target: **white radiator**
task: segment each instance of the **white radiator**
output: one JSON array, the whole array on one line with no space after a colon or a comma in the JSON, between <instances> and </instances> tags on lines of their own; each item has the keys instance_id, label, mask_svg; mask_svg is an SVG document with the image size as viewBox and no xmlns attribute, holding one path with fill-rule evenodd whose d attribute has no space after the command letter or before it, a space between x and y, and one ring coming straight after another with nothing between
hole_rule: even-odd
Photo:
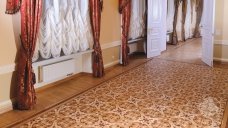
<instances>
[{"instance_id":1,"label":"white radiator","mask_svg":"<svg viewBox=\"0 0 228 128\"><path fill-rule=\"evenodd\" d=\"M39 78L40 76L39 82L50 82L55 81L59 79L61 79L65 77L70 76L74 74L76 69L74 68L76 68L75 64L75 60L71 59L72 60L61 61L63 62L58 62L53 64L42 66L40 69L40 74Z\"/></svg>"}]
</instances>

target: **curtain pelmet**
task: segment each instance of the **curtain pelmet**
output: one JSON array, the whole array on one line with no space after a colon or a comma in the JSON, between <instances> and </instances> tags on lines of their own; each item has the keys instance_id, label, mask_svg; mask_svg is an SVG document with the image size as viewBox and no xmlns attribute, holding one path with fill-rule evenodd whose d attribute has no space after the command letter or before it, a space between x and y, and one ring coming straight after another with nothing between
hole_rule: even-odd
<instances>
[{"instance_id":1,"label":"curtain pelmet","mask_svg":"<svg viewBox=\"0 0 228 128\"><path fill-rule=\"evenodd\" d=\"M8 14L13 14L17 13L20 9L21 4L21 0L7 0L6 3L7 1L6 5L6 9L5 13Z\"/></svg>"},{"instance_id":2,"label":"curtain pelmet","mask_svg":"<svg viewBox=\"0 0 228 128\"><path fill-rule=\"evenodd\" d=\"M119 13L122 14L122 64L125 66L129 64L129 59L128 52L129 54L128 38L129 30L130 26L131 12L131 0L119 0Z\"/></svg>"},{"instance_id":3,"label":"curtain pelmet","mask_svg":"<svg viewBox=\"0 0 228 128\"><path fill-rule=\"evenodd\" d=\"M89 1L90 7L91 25L92 27L94 43L93 46L94 52L92 54L92 62L93 76L96 77L100 77L104 76L104 68L102 54L100 43L100 30L101 18L101 14L103 3L101 0L91 0Z\"/></svg>"}]
</instances>

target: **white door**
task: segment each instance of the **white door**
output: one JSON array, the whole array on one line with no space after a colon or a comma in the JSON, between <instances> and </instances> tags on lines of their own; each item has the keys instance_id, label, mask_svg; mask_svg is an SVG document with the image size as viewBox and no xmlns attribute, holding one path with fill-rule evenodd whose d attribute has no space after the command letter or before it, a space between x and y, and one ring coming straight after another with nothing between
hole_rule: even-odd
<instances>
[{"instance_id":1,"label":"white door","mask_svg":"<svg viewBox=\"0 0 228 128\"><path fill-rule=\"evenodd\" d=\"M166 20L167 4L167 0L148 0L148 19L147 38L147 58L149 58L157 56L161 54L161 50L162 51L166 50Z\"/></svg>"},{"instance_id":2,"label":"white door","mask_svg":"<svg viewBox=\"0 0 228 128\"><path fill-rule=\"evenodd\" d=\"M214 39L213 35L214 31L214 18L215 0L204 0L204 7L203 11L202 28L201 27L202 34L202 61L206 63L208 65L212 67L213 65L213 51L214 43L213 45Z\"/></svg>"}]
</instances>

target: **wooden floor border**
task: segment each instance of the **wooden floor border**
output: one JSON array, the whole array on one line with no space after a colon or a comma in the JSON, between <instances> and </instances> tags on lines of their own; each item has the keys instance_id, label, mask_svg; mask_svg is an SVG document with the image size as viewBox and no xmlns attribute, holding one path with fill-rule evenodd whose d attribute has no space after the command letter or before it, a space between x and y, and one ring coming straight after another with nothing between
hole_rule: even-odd
<instances>
[{"instance_id":1,"label":"wooden floor border","mask_svg":"<svg viewBox=\"0 0 228 128\"><path fill-rule=\"evenodd\" d=\"M223 116L222 125L221 123L221 128L228 128L228 102L227 100L225 111Z\"/></svg>"}]
</instances>

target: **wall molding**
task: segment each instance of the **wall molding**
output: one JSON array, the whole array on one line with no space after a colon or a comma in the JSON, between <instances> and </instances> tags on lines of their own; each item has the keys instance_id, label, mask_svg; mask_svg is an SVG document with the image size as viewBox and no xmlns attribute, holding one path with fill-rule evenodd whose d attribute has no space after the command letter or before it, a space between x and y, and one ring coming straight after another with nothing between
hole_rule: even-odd
<instances>
[{"instance_id":1,"label":"wall molding","mask_svg":"<svg viewBox=\"0 0 228 128\"><path fill-rule=\"evenodd\" d=\"M215 45L219 45L228 46L228 40L215 40L214 43ZM214 57L214 59L213 57L214 61L227 62L228 62L228 59L224 58L222 58Z\"/></svg>"},{"instance_id":2,"label":"wall molding","mask_svg":"<svg viewBox=\"0 0 228 128\"><path fill-rule=\"evenodd\" d=\"M14 64L16 63L7 65L3 66L0 66L0 75L14 72L15 70L16 64ZM102 45L101 48L103 50L119 46L121 45L121 41L119 39L118 41L110 42L112 43L107 43ZM37 67L36 63L34 66Z\"/></svg>"},{"instance_id":3,"label":"wall molding","mask_svg":"<svg viewBox=\"0 0 228 128\"><path fill-rule=\"evenodd\" d=\"M0 75L14 72L15 70L15 68L16 64L8 64L10 65L1 66L0 69Z\"/></svg>"},{"instance_id":4,"label":"wall molding","mask_svg":"<svg viewBox=\"0 0 228 128\"><path fill-rule=\"evenodd\" d=\"M227 62L228 64L228 59L220 58L218 58L214 57L213 59L214 61Z\"/></svg>"},{"instance_id":5,"label":"wall molding","mask_svg":"<svg viewBox=\"0 0 228 128\"><path fill-rule=\"evenodd\" d=\"M216 45L224 45L228 46L228 40L215 40L214 43Z\"/></svg>"},{"instance_id":6,"label":"wall molding","mask_svg":"<svg viewBox=\"0 0 228 128\"><path fill-rule=\"evenodd\" d=\"M104 67L105 69L115 65L120 64L120 60L116 60L114 61L104 65Z\"/></svg>"},{"instance_id":7,"label":"wall molding","mask_svg":"<svg viewBox=\"0 0 228 128\"><path fill-rule=\"evenodd\" d=\"M117 41L115 41L110 43L106 43L102 45L101 46L102 51L103 50L111 48L116 47L121 45L121 41L119 40Z\"/></svg>"},{"instance_id":8,"label":"wall molding","mask_svg":"<svg viewBox=\"0 0 228 128\"><path fill-rule=\"evenodd\" d=\"M8 101L0 102L0 114L13 110L13 102L15 101L11 100L13 101L10 100L6 100Z\"/></svg>"}]
</instances>

